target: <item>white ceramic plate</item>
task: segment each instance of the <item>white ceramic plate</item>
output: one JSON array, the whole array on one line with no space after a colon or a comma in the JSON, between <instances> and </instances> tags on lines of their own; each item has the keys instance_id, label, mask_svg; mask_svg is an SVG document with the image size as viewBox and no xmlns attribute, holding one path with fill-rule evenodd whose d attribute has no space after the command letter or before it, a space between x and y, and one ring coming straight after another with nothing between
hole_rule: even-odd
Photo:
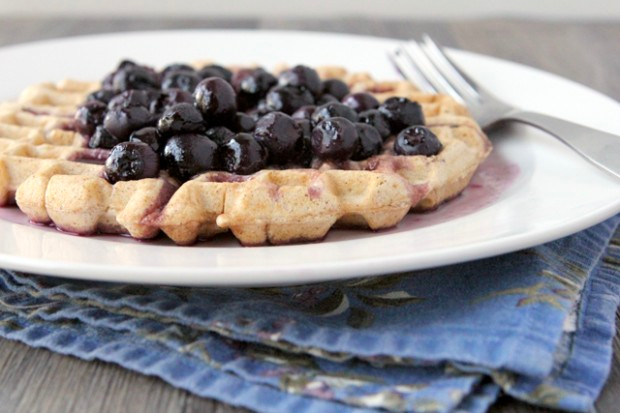
<instances>
[{"instance_id":1,"label":"white ceramic plate","mask_svg":"<svg viewBox=\"0 0 620 413\"><path fill-rule=\"evenodd\" d=\"M494 134L495 151L471 186L463 195L434 212L421 215L408 215L396 229L377 232L333 230L323 242L312 244L242 248L231 236L190 247L178 247L166 240L142 242L116 236L78 237L30 224L14 209L0 209L0 267L84 279L183 285L264 285L295 284L425 268L466 261L513 251L562 237L597 223L620 211L620 182L596 169L548 136L528 127L513 127ZM384 55L396 41L366 37L290 32L217 31L183 31L179 32L149 32L95 36L48 41L0 49L0 61L11 63L3 66L3 79L12 79L0 85L0 101L15 98L23 87L33 83L70 77L81 79L101 79L122 58L128 57L143 63L160 66L173 62L210 58L225 64L257 62L268 67L281 63L334 64L368 72L380 79L392 79L398 77ZM452 55L473 76L480 79L501 97L516 105L554 115L620 134L620 104L592 90L548 73L500 60L461 51L452 51Z\"/></svg>"}]
</instances>

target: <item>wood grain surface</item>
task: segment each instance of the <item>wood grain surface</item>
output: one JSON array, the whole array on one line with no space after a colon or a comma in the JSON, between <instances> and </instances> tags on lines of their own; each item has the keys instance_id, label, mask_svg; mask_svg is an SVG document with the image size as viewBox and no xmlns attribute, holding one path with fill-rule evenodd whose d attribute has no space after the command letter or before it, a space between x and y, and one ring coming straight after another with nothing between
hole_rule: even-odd
<instances>
[{"instance_id":1,"label":"wood grain surface","mask_svg":"<svg viewBox=\"0 0 620 413\"><path fill-rule=\"evenodd\" d=\"M438 22L394 21L363 19L311 20L150 20L91 20L87 22L70 19L8 19L0 17L0 46L37 40L85 34L123 31L188 28L232 28L287 29L352 33L404 39L428 33L445 45L490 55L533 66L575 80L620 101L620 59L619 54L620 22L560 22L512 20L491 20ZM39 349L34 349L19 343L0 339L0 412L30 413L35 412L65 413L76 412L158 412L186 413L201 412L236 413L248 411L199 397L170 386L159 379L134 373L111 364L95 361L89 362ZM620 412L620 334L614 339L614 356L609 379L596 404L596 412ZM492 407L491 412L547 412L551 410L537 408L503 397Z\"/></svg>"}]
</instances>

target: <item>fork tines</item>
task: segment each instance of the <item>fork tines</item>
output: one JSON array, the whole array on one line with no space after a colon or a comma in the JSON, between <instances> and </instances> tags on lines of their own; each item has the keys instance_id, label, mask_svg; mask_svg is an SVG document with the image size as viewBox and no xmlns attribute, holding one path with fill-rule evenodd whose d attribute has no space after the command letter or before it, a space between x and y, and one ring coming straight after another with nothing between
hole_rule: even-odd
<instances>
[{"instance_id":1,"label":"fork tines","mask_svg":"<svg viewBox=\"0 0 620 413\"><path fill-rule=\"evenodd\" d=\"M418 85L422 89L434 93L438 92L448 94L463 104L470 100L478 100L480 96L479 92L472 82L454 63L441 48L428 35L424 35L421 42L411 40L400 44L398 48L390 55L392 61L400 72L405 78Z\"/></svg>"}]
</instances>

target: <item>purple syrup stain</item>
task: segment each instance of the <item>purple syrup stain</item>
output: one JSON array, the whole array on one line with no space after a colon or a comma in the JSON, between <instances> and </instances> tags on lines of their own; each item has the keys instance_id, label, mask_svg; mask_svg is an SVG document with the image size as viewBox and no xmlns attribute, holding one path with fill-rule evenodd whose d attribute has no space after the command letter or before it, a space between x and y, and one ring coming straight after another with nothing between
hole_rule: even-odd
<instances>
[{"instance_id":1,"label":"purple syrup stain","mask_svg":"<svg viewBox=\"0 0 620 413\"><path fill-rule=\"evenodd\" d=\"M442 223L474 213L495 203L514 183L520 172L519 166L497 155L492 155L481 165L468 186L456 197L447 201L434 210L426 212L408 214L398 226L390 231L396 232L412 230Z\"/></svg>"},{"instance_id":2,"label":"purple syrup stain","mask_svg":"<svg viewBox=\"0 0 620 413\"><path fill-rule=\"evenodd\" d=\"M75 124L75 119L74 121L73 119L62 125L60 129L67 131L73 131L75 132L77 130Z\"/></svg>"},{"instance_id":3,"label":"purple syrup stain","mask_svg":"<svg viewBox=\"0 0 620 413\"><path fill-rule=\"evenodd\" d=\"M314 186L309 186L308 189L308 194L310 198L310 199L315 200L319 199L322 193L322 189L320 187Z\"/></svg>"},{"instance_id":4,"label":"purple syrup stain","mask_svg":"<svg viewBox=\"0 0 620 413\"><path fill-rule=\"evenodd\" d=\"M44 224L39 224L35 222L31 222L17 207L13 205L5 206L0 207L0 220L22 225L28 225L31 223L39 225L44 226Z\"/></svg>"},{"instance_id":5,"label":"purple syrup stain","mask_svg":"<svg viewBox=\"0 0 620 413\"><path fill-rule=\"evenodd\" d=\"M83 149L76 153L70 160L88 163L100 164L104 164L110 153L110 150L96 148L98 149Z\"/></svg>"},{"instance_id":6,"label":"purple syrup stain","mask_svg":"<svg viewBox=\"0 0 620 413\"><path fill-rule=\"evenodd\" d=\"M227 183L234 183L243 182L249 179L251 175L244 176L242 175L233 174L225 172L210 172L197 179L202 182Z\"/></svg>"}]
</instances>

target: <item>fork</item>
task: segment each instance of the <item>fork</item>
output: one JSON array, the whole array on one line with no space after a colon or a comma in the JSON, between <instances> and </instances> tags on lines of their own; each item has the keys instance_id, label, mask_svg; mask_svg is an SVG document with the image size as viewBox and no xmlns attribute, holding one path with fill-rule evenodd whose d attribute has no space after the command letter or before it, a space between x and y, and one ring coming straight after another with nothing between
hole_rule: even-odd
<instances>
[{"instance_id":1,"label":"fork","mask_svg":"<svg viewBox=\"0 0 620 413\"><path fill-rule=\"evenodd\" d=\"M620 179L620 136L615 135L544 114L519 109L501 100L475 81L456 65L453 61L428 35L424 35L422 42L409 41L400 45L395 51L388 55L403 77L430 92L447 94L467 106L474 119L485 129L494 125L501 121L516 121L536 127L557 138L593 164Z\"/></svg>"}]
</instances>

